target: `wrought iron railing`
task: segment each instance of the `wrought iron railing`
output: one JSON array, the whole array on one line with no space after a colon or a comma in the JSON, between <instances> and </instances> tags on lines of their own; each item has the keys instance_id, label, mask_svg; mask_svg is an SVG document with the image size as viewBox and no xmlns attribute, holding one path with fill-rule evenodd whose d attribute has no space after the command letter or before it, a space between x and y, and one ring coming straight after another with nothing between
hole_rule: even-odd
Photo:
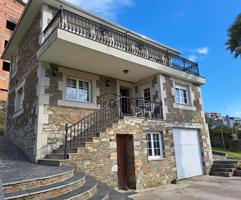
<instances>
[{"instance_id":1,"label":"wrought iron railing","mask_svg":"<svg viewBox=\"0 0 241 200\"><path fill-rule=\"evenodd\" d=\"M154 119L163 119L162 103L158 102L148 101L142 98L126 97L117 97L109 102L108 104L98 110L83 118L79 121L71 125L66 124L65 129L64 157L67 160L68 150L77 147L81 144L96 136L107 127L119 119L125 116L129 116L144 117Z\"/></svg>"},{"instance_id":2,"label":"wrought iron railing","mask_svg":"<svg viewBox=\"0 0 241 200\"><path fill-rule=\"evenodd\" d=\"M158 63L198 76L199 76L199 71L198 64L179 56L172 53L167 50L164 50L150 43L145 42L128 32L124 32L113 29L109 27L86 18L66 10L60 10L55 16L46 28L43 33L44 37L44 41L48 38L55 29L58 28L65 30L89 39L112 47L126 52L149 60Z\"/></svg>"}]
</instances>

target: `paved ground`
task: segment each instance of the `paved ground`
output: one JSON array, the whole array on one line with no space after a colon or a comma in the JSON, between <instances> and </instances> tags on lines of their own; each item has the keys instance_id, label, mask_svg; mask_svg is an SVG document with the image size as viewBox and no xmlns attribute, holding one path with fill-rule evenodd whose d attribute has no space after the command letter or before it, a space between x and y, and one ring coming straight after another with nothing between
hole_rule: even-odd
<instances>
[{"instance_id":1,"label":"paved ground","mask_svg":"<svg viewBox=\"0 0 241 200\"><path fill-rule=\"evenodd\" d=\"M174 185L173 184L161 186L156 188L140 192L138 194L131 196L134 200L148 200L146 199L155 200L241 200L241 177L232 177L228 178L216 177L203 176L179 182L178 184Z\"/></svg>"},{"instance_id":2,"label":"paved ground","mask_svg":"<svg viewBox=\"0 0 241 200\"><path fill-rule=\"evenodd\" d=\"M9 142L8 142L6 138L2 136L0 136L0 178L3 184L9 183L17 181L26 180L35 178L40 177L52 175L67 171L72 167L64 166L63 167L47 166L34 164L28 161L28 160L20 150L14 145Z\"/></svg>"}]
</instances>

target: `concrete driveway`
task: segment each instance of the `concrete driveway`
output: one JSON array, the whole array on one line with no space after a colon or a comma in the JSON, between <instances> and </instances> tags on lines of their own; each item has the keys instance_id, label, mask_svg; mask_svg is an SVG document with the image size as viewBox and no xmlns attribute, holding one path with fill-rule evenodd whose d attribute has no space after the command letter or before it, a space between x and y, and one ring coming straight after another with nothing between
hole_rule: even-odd
<instances>
[{"instance_id":1,"label":"concrete driveway","mask_svg":"<svg viewBox=\"0 0 241 200\"><path fill-rule=\"evenodd\" d=\"M136 200L192 200L211 200L209 199L216 200L241 200L241 177L233 177L227 178L207 176L201 176L203 177L198 177L178 182L178 184L174 184L164 185L153 189L149 189L144 191L142 191L130 197Z\"/></svg>"}]
</instances>

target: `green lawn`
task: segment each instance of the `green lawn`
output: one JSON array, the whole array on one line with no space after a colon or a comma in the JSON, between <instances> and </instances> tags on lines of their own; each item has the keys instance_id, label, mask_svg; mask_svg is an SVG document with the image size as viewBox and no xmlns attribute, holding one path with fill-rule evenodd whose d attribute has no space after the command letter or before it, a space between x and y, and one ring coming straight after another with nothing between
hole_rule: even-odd
<instances>
[{"instance_id":1,"label":"green lawn","mask_svg":"<svg viewBox=\"0 0 241 200\"><path fill-rule=\"evenodd\" d=\"M222 149L224 148L212 147L213 150L219 152L226 153L227 154L227 158L232 159L236 159L241 160L241 152L234 152L227 150Z\"/></svg>"}]
</instances>

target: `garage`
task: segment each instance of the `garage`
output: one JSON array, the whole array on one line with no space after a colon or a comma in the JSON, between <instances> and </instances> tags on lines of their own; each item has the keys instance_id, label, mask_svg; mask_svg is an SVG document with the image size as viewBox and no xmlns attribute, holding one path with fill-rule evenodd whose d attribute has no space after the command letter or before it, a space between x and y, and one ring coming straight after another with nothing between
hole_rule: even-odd
<instances>
[{"instance_id":1,"label":"garage","mask_svg":"<svg viewBox=\"0 0 241 200\"><path fill-rule=\"evenodd\" d=\"M184 129L176 128L174 129L173 130L174 140L174 144L176 159L177 171L177 175L178 179L182 179L195 176L202 175L203 175L203 169L202 164L201 151L199 137L198 130L194 129Z\"/></svg>"}]
</instances>

